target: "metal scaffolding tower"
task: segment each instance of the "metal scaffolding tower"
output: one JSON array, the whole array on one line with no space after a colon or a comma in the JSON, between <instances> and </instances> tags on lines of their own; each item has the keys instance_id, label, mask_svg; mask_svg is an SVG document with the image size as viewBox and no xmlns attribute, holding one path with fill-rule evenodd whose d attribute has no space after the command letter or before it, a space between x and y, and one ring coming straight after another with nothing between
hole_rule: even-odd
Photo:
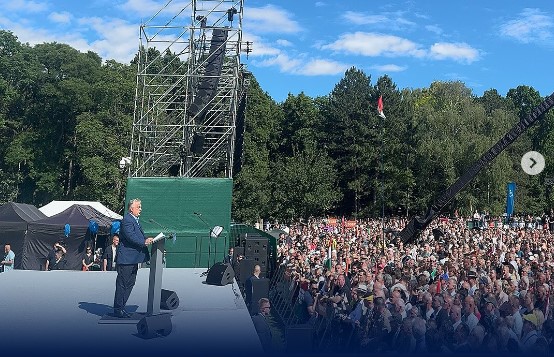
<instances>
[{"instance_id":1,"label":"metal scaffolding tower","mask_svg":"<svg viewBox=\"0 0 554 357\"><path fill-rule=\"evenodd\" d=\"M232 177L237 115L249 73L240 62L242 38L243 0L193 0L187 4L180 1L169 0L164 7L151 18L140 26L140 46L138 56L138 66L129 171L129 177L159 177L168 176L191 177Z\"/></svg>"}]
</instances>

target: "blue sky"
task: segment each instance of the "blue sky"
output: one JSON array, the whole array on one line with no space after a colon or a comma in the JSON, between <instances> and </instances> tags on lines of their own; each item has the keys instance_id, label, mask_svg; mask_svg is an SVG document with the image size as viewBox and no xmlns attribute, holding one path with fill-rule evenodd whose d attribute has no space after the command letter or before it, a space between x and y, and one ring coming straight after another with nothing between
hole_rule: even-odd
<instances>
[{"instance_id":1,"label":"blue sky","mask_svg":"<svg viewBox=\"0 0 554 357\"><path fill-rule=\"evenodd\" d=\"M389 75L399 88L426 88L434 81L461 80L478 95L494 87L504 96L509 89L523 84L531 86L545 96L554 91L550 62L554 62L554 1L486 1L479 4L472 1L439 1L433 0L405 1L285 0L277 1L245 0L243 25L244 39L253 41L253 52L242 60L254 74L263 88L277 101L285 100L288 93L297 94L301 92L313 97L330 93L349 67L354 66L371 76L373 84L384 74ZM0 29L12 31L21 41L33 44L47 42L66 43L81 51L93 50L103 58L128 63L134 56L139 44L139 26L166 4L168 0L0 0ZM171 4L176 11L189 1L173 0Z\"/></svg>"}]
</instances>

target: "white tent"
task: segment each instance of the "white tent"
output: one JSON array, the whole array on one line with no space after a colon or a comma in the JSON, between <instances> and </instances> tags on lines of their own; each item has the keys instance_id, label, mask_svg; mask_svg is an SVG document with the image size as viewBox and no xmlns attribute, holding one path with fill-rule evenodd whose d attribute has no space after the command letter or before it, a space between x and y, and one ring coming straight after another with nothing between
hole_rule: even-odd
<instances>
[{"instance_id":1,"label":"white tent","mask_svg":"<svg viewBox=\"0 0 554 357\"><path fill-rule=\"evenodd\" d=\"M42 207L38 209L47 216L50 217L59 213L65 210L75 204L83 205L87 205L92 207L104 215L113 219L121 220L122 216L112 211L105 206L101 202L83 201L57 201L55 200Z\"/></svg>"}]
</instances>

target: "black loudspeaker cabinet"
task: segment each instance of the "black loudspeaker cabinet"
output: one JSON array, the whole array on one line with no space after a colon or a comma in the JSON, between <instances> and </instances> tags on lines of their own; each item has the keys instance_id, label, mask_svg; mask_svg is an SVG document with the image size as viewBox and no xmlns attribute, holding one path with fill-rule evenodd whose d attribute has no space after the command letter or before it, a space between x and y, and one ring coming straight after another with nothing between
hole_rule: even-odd
<instances>
[{"instance_id":1,"label":"black loudspeaker cabinet","mask_svg":"<svg viewBox=\"0 0 554 357\"><path fill-rule=\"evenodd\" d=\"M215 264L209 269L208 274L206 279L206 283L210 285L217 285L221 286L226 285L232 283L235 276L234 271L230 264L226 264L220 262Z\"/></svg>"},{"instance_id":2,"label":"black loudspeaker cabinet","mask_svg":"<svg viewBox=\"0 0 554 357\"><path fill-rule=\"evenodd\" d=\"M212 32L212 37L210 47L210 53L205 63L204 70L204 75L199 81L195 97L188 110L189 115L193 116L197 114L196 124L201 124L207 108L206 107L210 101L214 98L218 85L219 80L222 70L222 66L225 54L226 43L228 34L227 29L219 29L215 28Z\"/></svg>"},{"instance_id":3,"label":"black loudspeaker cabinet","mask_svg":"<svg viewBox=\"0 0 554 357\"><path fill-rule=\"evenodd\" d=\"M172 310L176 309L179 305L179 299L177 295L174 291L162 289L161 291L161 295L160 308L166 310Z\"/></svg>"},{"instance_id":4,"label":"black loudspeaker cabinet","mask_svg":"<svg viewBox=\"0 0 554 357\"><path fill-rule=\"evenodd\" d=\"M238 242L237 240L236 245L241 247L244 248L246 241L246 239L248 235L247 233L241 233L238 238Z\"/></svg>"},{"instance_id":5,"label":"black loudspeaker cabinet","mask_svg":"<svg viewBox=\"0 0 554 357\"><path fill-rule=\"evenodd\" d=\"M244 259L240 261L239 266L238 272L239 278L241 285L244 285L244 281L250 277L252 275L253 269L255 265L255 261L252 259Z\"/></svg>"},{"instance_id":6,"label":"black loudspeaker cabinet","mask_svg":"<svg viewBox=\"0 0 554 357\"><path fill-rule=\"evenodd\" d=\"M163 336L167 336L171 333L172 329L171 316L169 313L164 313L155 315L145 316L137 323L137 330L139 335L143 338L151 338L156 337L159 335Z\"/></svg>"},{"instance_id":7,"label":"black loudspeaker cabinet","mask_svg":"<svg viewBox=\"0 0 554 357\"><path fill-rule=\"evenodd\" d=\"M204 143L205 141L205 137L203 134L199 133L195 133L193 137L192 143L191 146L191 152L198 154L203 152Z\"/></svg>"},{"instance_id":8,"label":"black loudspeaker cabinet","mask_svg":"<svg viewBox=\"0 0 554 357\"><path fill-rule=\"evenodd\" d=\"M243 246L235 246L237 247L233 247L234 251L234 256L236 257L240 256L244 256L245 250Z\"/></svg>"},{"instance_id":9,"label":"black loudspeaker cabinet","mask_svg":"<svg viewBox=\"0 0 554 357\"><path fill-rule=\"evenodd\" d=\"M259 264L264 277L268 270L268 239L260 236L255 236L249 235L245 240L245 258L250 260L254 260L255 264Z\"/></svg>"},{"instance_id":10,"label":"black loudspeaker cabinet","mask_svg":"<svg viewBox=\"0 0 554 357\"><path fill-rule=\"evenodd\" d=\"M263 276L265 276L267 272L267 261L268 261L266 257L253 257L254 264L260 265L261 271Z\"/></svg>"},{"instance_id":11,"label":"black loudspeaker cabinet","mask_svg":"<svg viewBox=\"0 0 554 357\"><path fill-rule=\"evenodd\" d=\"M253 315L259 312L258 309L258 301L262 298L269 298L270 283L270 279L266 278L261 278L257 279L252 279L252 302L251 309L250 313Z\"/></svg>"},{"instance_id":12,"label":"black loudspeaker cabinet","mask_svg":"<svg viewBox=\"0 0 554 357\"><path fill-rule=\"evenodd\" d=\"M267 256L268 248L268 238L256 237L248 236L245 240L245 255L248 259L252 256Z\"/></svg>"}]
</instances>

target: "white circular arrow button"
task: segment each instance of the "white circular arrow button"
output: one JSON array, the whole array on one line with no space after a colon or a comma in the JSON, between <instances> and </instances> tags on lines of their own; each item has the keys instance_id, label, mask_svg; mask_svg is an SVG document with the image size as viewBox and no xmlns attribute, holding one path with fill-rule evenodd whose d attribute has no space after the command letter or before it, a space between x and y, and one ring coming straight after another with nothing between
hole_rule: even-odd
<instances>
[{"instance_id":1,"label":"white circular arrow button","mask_svg":"<svg viewBox=\"0 0 554 357\"><path fill-rule=\"evenodd\" d=\"M542 154L538 152L534 151L529 151L523 155L521 161L521 165L524 172L530 175L535 175L540 174L544 170L545 166L545 160Z\"/></svg>"}]
</instances>

